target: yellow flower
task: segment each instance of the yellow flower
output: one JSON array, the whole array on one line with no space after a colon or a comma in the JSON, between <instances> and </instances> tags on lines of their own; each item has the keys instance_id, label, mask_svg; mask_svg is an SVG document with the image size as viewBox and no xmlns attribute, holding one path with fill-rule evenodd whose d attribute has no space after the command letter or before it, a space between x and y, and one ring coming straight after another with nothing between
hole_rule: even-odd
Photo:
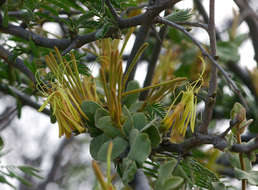
<instances>
[{"instance_id":1,"label":"yellow flower","mask_svg":"<svg viewBox=\"0 0 258 190\"><path fill-rule=\"evenodd\" d=\"M82 110L80 106L83 100L90 100L97 101L98 99L96 92L95 83L91 76L81 76L78 70L76 60L73 54L71 56L71 61L69 62L63 59L58 50L56 49L58 60L58 62L55 58L53 54L46 56L46 63L52 74L52 78L47 86L40 78L41 77L36 77L38 81L38 87L42 94L47 98L43 104L38 111L42 111L49 103L53 111L52 113L55 117L58 123L59 129L59 137L64 135L69 138L73 132L77 133L81 133L86 131L82 118L88 119Z\"/></svg>"},{"instance_id":2,"label":"yellow flower","mask_svg":"<svg viewBox=\"0 0 258 190\"><path fill-rule=\"evenodd\" d=\"M186 91L182 91L175 99L169 108L167 113L164 119L163 118L163 123L162 130L167 131L171 128L170 140L173 142L178 142L182 140L186 133L186 131L189 124L190 127L192 132L194 132L195 125L196 115L197 97L196 99L195 93L198 93L199 90L202 85L203 79L203 74L205 70L205 64L204 64L202 72L198 80L195 81L190 84L186 87ZM181 95L181 99L180 101L176 106L174 105L176 101ZM200 82L202 84L201 85L197 87L197 86ZM204 62L202 58L200 59Z\"/></svg>"},{"instance_id":3,"label":"yellow flower","mask_svg":"<svg viewBox=\"0 0 258 190\"><path fill-rule=\"evenodd\" d=\"M163 121L163 123L165 131L169 130L172 126L171 133L171 137L172 137L178 133L183 137L184 137L187 129L187 127L189 124L191 129L192 133L194 130L196 115L196 108L197 100L194 94L194 88L190 86L191 87L188 87L186 91L181 93L182 95L181 101L180 101L175 107L173 102L169 109L169 110ZM171 112L172 108L174 108L173 111L172 110Z\"/></svg>"}]
</instances>

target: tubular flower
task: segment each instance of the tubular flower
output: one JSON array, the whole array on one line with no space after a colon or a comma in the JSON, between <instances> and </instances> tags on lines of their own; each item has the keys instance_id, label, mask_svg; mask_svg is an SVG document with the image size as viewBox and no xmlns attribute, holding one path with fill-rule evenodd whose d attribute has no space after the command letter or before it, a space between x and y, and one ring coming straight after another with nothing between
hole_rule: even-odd
<instances>
[{"instance_id":1,"label":"tubular flower","mask_svg":"<svg viewBox=\"0 0 258 190\"><path fill-rule=\"evenodd\" d=\"M174 103L170 106L169 110L163 121L164 127L166 131L172 127L171 131L171 141L176 140L172 138L172 137L179 136L180 136L184 137L187 129L187 127L189 124L191 129L192 133L194 130L196 115L196 108L197 100L194 94L194 88L192 87L188 87L186 91L182 93L182 97L180 102L175 106L174 107ZM173 107L174 109L175 110L171 111Z\"/></svg>"},{"instance_id":2,"label":"tubular flower","mask_svg":"<svg viewBox=\"0 0 258 190\"><path fill-rule=\"evenodd\" d=\"M43 95L47 98L43 104L38 111L42 111L49 103L52 110L52 117L54 116L58 122L59 130L59 137L64 135L69 138L73 133L81 133L86 131L86 127L84 126L83 119L88 119L82 110L80 106L83 100L91 100L96 101L98 100L95 88L95 84L91 76L80 75L78 69L77 64L75 58L73 54L71 56L71 61L67 61L62 58L58 50L56 49L58 60L58 62L55 58L53 54L46 56L46 61L47 65L50 70L49 75L51 75L51 79L48 85L43 82L40 77L36 77L38 81L38 88Z\"/></svg>"},{"instance_id":3,"label":"tubular flower","mask_svg":"<svg viewBox=\"0 0 258 190\"><path fill-rule=\"evenodd\" d=\"M197 87L198 83L202 82L203 81L202 76L204 72L204 67L203 70L198 80L195 81L187 86L185 91L181 92L180 93L175 99L169 108L167 113L163 120L163 124L162 129L167 132L170 128L171 133L170 134L170 140L173 142L177 142L183 139L184 135L185 136L188 125L190 126L192 132L194 132L195 123L196 117L196 111L197 99L195 95L199 90L201 86ZM174 105L176 101L180 96L181 98L180 102L176 105Z\"/></svg>"}]
</instances>

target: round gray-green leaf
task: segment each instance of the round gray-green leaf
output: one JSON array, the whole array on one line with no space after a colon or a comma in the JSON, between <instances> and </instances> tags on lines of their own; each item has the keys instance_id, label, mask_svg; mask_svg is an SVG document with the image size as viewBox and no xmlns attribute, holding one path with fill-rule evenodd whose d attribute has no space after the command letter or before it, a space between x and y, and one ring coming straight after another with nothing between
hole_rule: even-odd
<instances>
[{"instance_id":1,"label":"round gray-green leaf","mask_svg":"<svg viewBox=\"0 0 258 190\"><path fill-rule=\"evenodd\" d=\"M135 140L133 142L130 148L130 153L129 151L128 158L129 158L136 161L141 165L147 158L151 152L151 143L149 138L147 134L143 133L139 133Z\"/></svg>"},{"instance_id":2,"label":"round gray-green leaf","mask_svg":"<svg viewBox=\"0 0 258 190\"><path fill-rule=\"evenodd\" d=\"M106 142L110 140L110 138L109 138L103 134L101 135L100 135L94 138L93 139L90 144L90 153L93 158L97 160L97 154L101 146Z\"/></svg>"},{"instance_id":3,"label":"round gray-green leaf","mask_svg":"<svg viewBox=\"0 0 258 190\"><path fill-rule=\"evenodd\" d=\"M122 136L121 132L118 128L114 126L112 120L110 116L103 116L105 117L101 117L97 122L96 120L96 127L102 130L106 136L107 135L109 137L114 138L118 136Z\"/></svg>"},{"instance_id":4,"label":"round gray-green leaf","mask_svg":"<svg viewBox=\"0 0 258 190\"><path fill-rule=\"evenodd\" d=\"M130 94L124 97L123 96L122 102L123 100L123 104L125 104L128 108L137 101L139 97L139 93L133 93L135 94ZM139 89L140 87L139 83L138 82L138 81L133 80L128 83L126 91L130 91L132 90Z\"/></svg>"},{"instance_id":5,"label":"round gray-green leaf","mask_svg":"<svg viewBox=\"0 0 258 190\"><path fill-rule=\"evenodd\" d=\"M116 158L125 151L128 146L128 142L122 138L120 137L116 137L115 139L108 141L103 144L102 145L99 150L97 154L97 159L101 161L106 161L107 159L107 155L108 147L111 141L113 144L113 146L111 156L111 160L114 160Z\"/></svg>"},{"instance_id":6,"label":"round gray-green leaf","mask_svg":"<svg viewBox=\"0 0 258 190\"><path fill-rule=\"evenodd\" d=\"M140 131L145 126L147 122L146 123L146 118L144 114L145 113L139 112L141 113L135 113L133 116L133 124L134 128L138 129Z\"/></svg>"},{"instance_id":7,"label":"round gray-green leaf","mask_svg":"<svg viewBox=\"0 0 258 190\"><path fill-rule=\"evenodd\" d=\"M158 146L159 145L161 141L161 136L160 138L159 130L154 126L152 126L147 129L143 131L148 134L149 138L150 138L152 147L154 147L154 148Z\"/></svg>"}]
</instances>

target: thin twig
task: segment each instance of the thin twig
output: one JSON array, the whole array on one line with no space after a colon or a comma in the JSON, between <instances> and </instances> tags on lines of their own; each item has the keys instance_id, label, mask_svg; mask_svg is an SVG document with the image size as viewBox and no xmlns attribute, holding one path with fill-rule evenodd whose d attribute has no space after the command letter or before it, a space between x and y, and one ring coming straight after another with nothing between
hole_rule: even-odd
<instances>
[{"instance_id":1,"label":"thin twig","mask_svg":"<svg viewBox=\"0 0 258 190\"><path fill-rule=\"evenodd\" d=\"M51 182L55 180L56 173L58 172L58 167L59 167L63 157L63 153L66 147L73 142L73 138L72 138L68 140L66 139L64 139L59 146L58 150L57 150L53 156L53 161L50 169L47 175L45 180L41 183L40 183L36 189L37 190L45 190L47 185Z\"/></svg>"},{"instance_id":2,"label":"thin twig","mask_svg":"<svg viewBox=\"0 0 258 190\"><path fill-rule=\"evenodd\" d=\"M131 53L127 62L125 73L124 75L128 72L128 68L129 69L132 62L139 49L144 43L149 33L149 30L151 26L150 22L149 24L143 25L140 28L136 36L136 38ZM128 83L131 80L133 80L136 72L137 64L136 64L131 72L127 81Z\"/></svg>"},{"instance_id":3,"label":"thin twig","mask_svg":"<svg viewBox=\"0 0 258 190\"><path fill-rule=\"evenodd\" d=\"M230 150L233 152L244 153L249 153L253 151L258 149L258 138L256 135L256 137L253 142L253 140L249 140L251 141L245 144L236 144L232 146Z\"/></svg>"},{"instance_id":4,"label":"thin twig","mask_svg":"<svg viewBox=\"0 0 258 190\"><path fill-rule=\"evenodd\" d=\"M209 18L207 13L201 1L202 0L194 0L195 5L200 14L203 18L204 22L208 24L209 22ZM218 31L216 29L216 37L219 41L221 39Z\"/></svg>"},{"instance_id":5,"label":"thin twig","mask_svg":"<svg viewBox=\"0 0 258 190\"><path fill-rule=\"evenodd\" d=\"M215 65L213 63L211 66L211 70L210 75L211 75L209 83L208 92L205 103L204 115L202 124L201 125L199 131L206 134L208 133L208 126L212 118L213 110L216 100L217 80L217 69ZM208 30L210 41L211 56L214 58L216 55L216 40L215 21L215 0L210 0L210 17L208 26Z\"/></svg>"},{"instance_id":6,"label":"thin twig","mask_svg":"<svg viewBox=\"0 0 258 190\"><path fill-rule=\"evenodd\" d=\"M111 12L111 13L117 22L120 22L121 18L120 17L116 12L115 8L113 7L110 1L111 0L105 0L105 2Z\"/></svg>"},{"instance_id":7,"label":"thin twig","mask_svg":"<svg viewBox=\"0 0 258 190\"><path fill-rule=\"evenodd\" d=\"M23 105L27 105L37 110L38 109L42 106L41 105L34 101L27 95L12 87L9 87L3 84L0 84L0 91L4 93L12 96L19 99ZM46 108L41 112L47 115L50 115L51 113L49 109Z\"/></svg>"},{"instance_id":8,"label":"thin twig","mask_svg":"<svg viewBox=\"0 0 258 190\"><path fill-rule=\"evenodd\" d=\"M173 143L166 141L167 142L162 142L158 148L153 151L160 152L166 151L170 152L174 152L178 153L183 154L183 155L187 153L192 149L199 146L206 144L211 144L216 148L222 151L227 147L228 147L228 144L225 138L220 135L204 134L196 133L193 137L186 139L184 142L180 143ZM244 144L233 144L229 150L233 152L244 153L249 153L253 151L258 149L258 139L257 134L255 139L251 139L248 143Z\"/></svg>"},{"instance_id":9,"label":"thin twig","mask_svg":"<svg viewBox=\"0 0 258 190\"><path fill-rule=\"evenodd\" d=\"M223 151L227 146L227 142L224 137L208 134L210 135L197 133L192 137L187 139L186 138L184 142L180 143L162 142L156 151L159 152L164 151L180 153L180 154L184 155L190 151L192 149L201 145L207 144L211 144L216 148Z\"/></svg>"},{"instance_id":10,"label":"thin twig","mask_svg":"<svg viewBox=\"0 0 258 190\"><path fill-rule=\"evenodd\" d=\"M0 58L4 59L7 63L12 65L12 66L16 68L26 75L33 83L36 83L36 80L34 75L27 67L21 59L17 58L15 58L13 54L4 48L0 45Z\"/></svg>"},{"instance_id":11,"label":"thin twig","mask_svg":"<svg viewBox=\"0 0 258 190\"><path fill-rule=\"evenodd\" d=\"M238 0L234 0L234 1L238 6L240 8L240 12L243 12L247 10L248 9L250 13L250 14L246 16L245 20L249 28L249 33L252 40L252 42L255 54L254 58L256 61L258 66L258 34L257 36L258 30L258 17L257 13L255 13L249 5L248 1Z\"/></svg>"},{"instance_id":12,"label":"thin twig","mask_svg":"<svg viewBox=\"0 0 258 190\"><path fill-rule=\"evenodd\" d=\"M16 36L29 41L31 40L32 41L37 45L39 45L45 47L52 48L56 46L57 47L60 49L64 49L66 47L70 44L71 40L67 39L52 39L44 37L41 36L33 32L27 30L19 26L11 25L13 24L8 24L8 26L6 27L0 26L0 32L5 33Z\"/></svg>"},{"instance_id":13,"label":"thin twig","mask_svg":"<svg viewBox=\"0 0 258 190\"><path fill-rule=\"evenodd\" d=\"M119 16L111 4L110 1L106 0L106 3L115 19L117 23L118 28L110 28L105 35L105 37L110 37L119 29L123 29L132 27L140 25L142 26L145 25L151 25L153 18L156 16L163 10L168 6L174 5L177 1L178 2L182 0L172 0L174 1L167 0L161 5L157 7L148 9L145 13L129 18L124 19ZM97 40L96 33L97 35L98 29L97 31L89 33L85 35L76 37L68 46L62 47L62 49L66 49L62 52L62 55L64 55L70 51L75 48L79 48L85 44L88 43L92 42ZM145 28L143 31L145 34L149 32ZM129 59L130 61L130 56Z\"/></svg>"},{"instance_id":14,"label":"thin twig","mask_svg":"<svg viewBox=\"0 0 258 190\"><path fill-rule=\"evenodd\" d=\"M150 60L148 64L147 73L144 82L144 86L142 87L146 87L152 84L152 80L156 66L160 53L162 45L163 40L165 36L167 30L167 26L163 26L160 31L159 33L160 41L158 39L156 42L155 46L154 46L152 55ZM148 90L146 91L141 92L140 96L140 100L145 100L147 96L149 91Z\"/></svg>"},{"instance_id":15,"label":"thin twig","mask_svg":"<svg viewBox=\"0 0 258 190\"><path fill-rule=\"evenodd\" d=\"M222 133L220 135L221 137L225 137L231 130L235 125L236 127L236 124L240 121L236 120L231 120L230 122L230 126Z\"/></svg>"},{"instance_id":16,"label":"thin twig","mask_svg":"<svg viewBox=\"0 0 258 190\"><path fill-rule=\"evenodd\" d=\"M257 105L258 103L258 97L254 88L254 85L250 77L248 71L240 67L237 63L230 61L228 61L227 64L227 68L231 71L235 73L237 77L239 77L243 82L250 90L255 97L256 101ZM209 22L209 19L207 14L200 0L194 0L196 7L200 14L203 18L204 22L207 23ZM251 7L247 7L247 8L244 8L243 12L241 11L240 17L243 17L241 16L242 12L245 16L253 15L254 16L253 12L252 11L251 13L249 8ZM221 40L221 36L219 32L216 29L216 37L219 42ZM247 15L246 12L249 12L249 14ZM241 4L241 0L237 2L240 2ZM236 2L238 1L237 0L234 1ZM245 19L247 17L243 18ZM257 14L256 17L257 19ZM240 7L240 4L239 5ZM247 10L248 8L248 11Z\"/></svg>"},{"instance_id":17,"label":"thin twig","mask_svg":"<svg viewBox=\"0 0 258 190\"><path fill-rule=\"evenodd\" d=\"M180 25L184 25L193 27L197 27L202 28L207 31L208 31L208 25L203 23L195 22L190 22L187 21L183 22L175 22Z\"/></svg>"},{"instance_id":18,"label":"thin twig","mask_svg":"<svg viewBox=\"0 0 258 190\"><path fill-rule=\"evenodd\" d=\"M246 68L241 68L241 66L235 62L231 61L229 61L225 64L227 64L227 68L231 70L232 72L236 74L237 77L241 79L243 83L247 86L255 98L256 101L255 101L258 106L258 94L255 89L255 85L251 78L250 74Z\"/></svg>"},{"instance_id":19,"label":"thin twig","mask_svg":"<svg viewBox=\"0 0 258 190\"><path fill-rule=\"evenodd\" d=\"M148 3L142 3L141 5L134 7L130 7L123 11L120 15L120 17L122 17L126 14L130 13L132 11L141 9L148 6Z\"/></svg>"},{"instance_id":20,"label":"thin twig","mask_svg":"<svg viewBox=\"0 0 258 190\"><path fill-rule=\"evenodd\" d=\"M15 106L11 107L7 107L0 116L0 132L2 132L5 128L9 126L9 125L15 117L17 112L17 107Z\"/></svg>"},{"instance_id":21,"label":"thin twig","mask_svg":"<svg viewBox=\"0 0 258 190\"><path fill-rule=\"evenodd\" d=\"M64 50L62 54L65 54L72 50L72 49L79 48L85 44L92 42L97 40L96 33L99 31L95 31L84 35L79 35L72 40L68 39L52 39L43 37L20 26L16 26L12 24L8 24L7 28L1 25L0 26L0 32L12 35L19 37L28 41L33 41L37 45L44 47L51 48L57 47L62 50ZM162 11L182 0L165 0L158 5L153 6L148 8L145 12L139 15L129 18L122 18L118 16L114 9L111 11L115 18L118 22L117 23L118 28L110 28L105 36L106 37L110 37L119 29L124 29L136 26L145 24L146 22L150 22Z\"/></svg>"},{"instance_id":22,"label":"thin twig","mask_svg":"<svg viewBox=\"0 0 258 190\"><path fill-rule=\"evenodd\" d=\"M245 163L244 160L244 155L243 153L239 153L239 158L241 169L241 170L245 171L246 169ZM242 190L246 190L247 180L248 179L243 179L241 180L242 184ZM241 134L239 133L236 134L237 143L241 145L242 143L241 138Z\"/></svg>"},{"instance_id":23,"label":"thin twig","mask_svg":"<svg viewBox=\"0 0 258 190\"><path fill-rule=\"evenodd\" d=\"M140 27L140 28L136 36L136 38L131 52L128 60L127 63L124 75L125 76L127 72L128 73L130 66L133 62L134 58L136 55L141 46L142 46L147 38L148 35L152 24L152 20L148 20L150 21L146 21L146 23ZM137 62L136 64L133 68L133 69L130 73L128 78L127 83L131 80L133 80L136 72L137 66ZM149 2L150 4L150 1ZM126 85L127 87L127 84Z\"/></svg>"}]
</instances>

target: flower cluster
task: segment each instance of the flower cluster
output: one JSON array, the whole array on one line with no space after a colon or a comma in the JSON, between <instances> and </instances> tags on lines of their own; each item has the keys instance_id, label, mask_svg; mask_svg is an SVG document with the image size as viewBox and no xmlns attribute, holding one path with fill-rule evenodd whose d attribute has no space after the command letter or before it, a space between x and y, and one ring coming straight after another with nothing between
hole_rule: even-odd
<instances>
[{"instance_id":1,"label":"flower cluster","mask_svg":"<svg viewBox=\"0 0 258 190\"><path fill-rule=\"evenodd\" d=\"M190 128L192 132L194 132L196 116L197 97L194 95L197 94L199 90L202 85L203 79L203 74L205 70L204 66L201 74L199 78L195 81L186 86L186 90L179 93L179 95L178 95L170 106L166 115L164 119L163 120L163 124L162 128L164 131L171 130L170 137L171 142L178 142L182 140L186 133L188 125L190 125ZM181 99L177 105L175 105L175 102L179 99L177 98L181 97Z\"/></svg>"},{"instance_id":2,"label":"flower cluster","mask_svg":"<svg viewBox=\"0 0 258 190\"><path fill-rule=\"evenodd\" d=\"M51 79L48 85L39 77L37 77L38 83L38 88L42 95L47 98L38 111L42 111L49 103L52 111L52 116L56 118L59 128L59 137L64 135L69 138L72 133L81 133L86 131L86 127L84 125L83 119L87 119L87 117L82 110L80 106L83 100L91 100L98 101L94 79L90 76L82 75L79 74L78 65L76 61L75 57L72 53L70 62L62 58L58 49L55 49L58 58L57 61L55 57L51 52L46 58L46 62L50 72L45 72L45 76L51 76Z\"/></svg>"}]
</instances>

